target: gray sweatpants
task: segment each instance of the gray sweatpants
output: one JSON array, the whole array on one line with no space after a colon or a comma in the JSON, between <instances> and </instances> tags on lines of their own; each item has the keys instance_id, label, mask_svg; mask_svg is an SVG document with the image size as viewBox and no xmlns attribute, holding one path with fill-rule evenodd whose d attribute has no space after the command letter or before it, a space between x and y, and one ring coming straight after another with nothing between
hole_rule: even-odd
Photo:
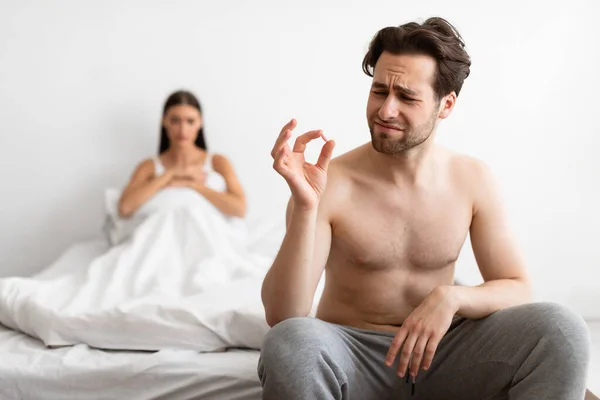
<instances>
[{"instance_id":1,"label":"gray sweatpants","mask_svg":"<svg viewBox=\"0 0 600 400\"><path fill-rule=\"evenodd\" d=\"M480 320L470 320L456 316L449 330L438 346L431 368L427 372L420 369L412 395L412 383L396 375L397 359L393 368L385 366L384 360L392 340L393 334L365 330L328 323L315 318L293 318L279 323L270 330L264 340L258 371L263 388L263 400L319 400L323 399L382 400L386 399L471 400L506 399L580 400L584 398L590 347L589 331L581 318L564 307L553 303L534 303L502 310Z\"/></svg>"}]
</instances>

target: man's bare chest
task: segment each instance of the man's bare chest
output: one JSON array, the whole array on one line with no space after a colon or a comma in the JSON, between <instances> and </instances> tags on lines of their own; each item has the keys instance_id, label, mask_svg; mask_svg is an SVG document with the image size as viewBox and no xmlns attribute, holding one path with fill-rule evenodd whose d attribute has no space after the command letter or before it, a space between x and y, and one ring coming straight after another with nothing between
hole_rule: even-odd
<instances>
[{"instance_id":1,"label":"man's bare chest","mask_svg":"<svg viewBox=\"0 0 600 400\"><path fill-rule=\"evenodd\" d=\"M422 204L409 203L392 205L377 201L359 201L344 205L343 213L338 213L332 222L332 251L335 257L360 267L379 270L405 266L423 269L437 269L442 268L456 261L468 232L472 215L470 205L457 198L440 198L439 201L431 200Z\"/></svg>"}]
</instances>

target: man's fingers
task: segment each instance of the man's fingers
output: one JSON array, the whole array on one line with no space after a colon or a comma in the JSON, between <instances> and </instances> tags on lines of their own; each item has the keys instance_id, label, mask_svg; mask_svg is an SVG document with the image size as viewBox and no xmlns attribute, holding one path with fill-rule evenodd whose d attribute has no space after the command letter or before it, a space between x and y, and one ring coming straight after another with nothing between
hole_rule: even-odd
<instances>
[{"instance_id":1,"label":"man's fingers","mask_svg":"<svg viewBox=\"0 0 600 400\"><path fill-rule=\"evenodd\" d=\"M330 161L332 156L335 145L335 141L334 140L330 140L325 143L325 144L322 149L317 162L317 166L319 167L323 170L327 170Z\"/></svg>"},{"instance_id":2,"label":"man's fingers","mask_svg":"<svg viewBox=\"0 0 600 400\"><path fill-rule=\"evenodd\" d=\"M411 359L414 348L415 345L419 336L416 332L412 332L408 337L405 342L400 353L400 358L397 370L399 376L403 377L406 371L409 363Z\"/></svg>"},{"instance_id":3,"label":"man's fingers","mask_svg":"<svg viewBox=\"0 0 600 400\"><path fill-rule=\"evenodd\" d=\"M291 131L295 128L297 123L295 119L291 119L288 123L285 124L280 132L272 150L271 154L274 159L279 150L282 144L286 142L291 136Z\"/></svg>"},{"instance_id":4,"label":"man's fingers","mask_svg":"<svg viewBox=\"0 0 600 400\"><path fill-rule=\"evenodd\" d=\"M283 131L282 132L278 137L271 152L272 159L273 157L274 159L281 148L281 147L287 144L287 142L291 136L291 130L287 129Z\"/></svg>"},{"instance_id":5,"label":"man's fingers","mask_svg":"<svg viewBox=\"0 0 600 400\"><path fill-rule=\"evenodd\" d=\"M386 357L385 364L389 367L391 367L395 359L407 336L408 332L406 329L401 328L393 339L387 354Z\"/></svg>"},{"instance_id":6,"label":"man's fingers","mask_svg":"<svg viewBox=\"0 0 600 400\"><path fill-rule=\"evenodd\" d=\"M416 376L422 361L429 338L429 337L423 335L418 338L413 351L412 358L410 364L410 376Z\"/></svg>"},{"instance_id":7,"label":"man's fingers","mask_svg":"<svg viewBox=\"0 0 600 400\"><path fill-rule=\"evenodd\" d=\"M435 353L439 344L439 339L435 337L432 337L429 341L426 347L422 364L422 369L424 370L428 370L431 366Z\"/></svg>"},{"instance_id":8,"label":"man's fingers","mask_svg":"<svg viewBox=\"0 0 600 400\"><path fill-rule=\"evenodd\" d=\"M307 144L311 141L318 138L323 136L322 130L314 130L305 133L297 138L294 144L293 151L296 152L304 152Z\"/></svg>"},{"instance_id":9,"label":"man's fingers","mask_svg":"<svg viewBox=\"0 0 600 400\"><path fill-rule=\"evenodd\" d=\"M277 153L274 158L273 168L281 175L285 178L287 174L288 170L286 162L290 152L289 148L286 143L285 145L281 147Z\"/></svg>"},{"instance_id":10,"label":"man's fingers","mask_svg":"<svg viewBox=\"0 0 600 400\"><path fill-rule=\"evenodd\" d=\"M280 132L280 137L284 132L284 131L288 130L292 131L296 126L297 122L296 120L292 118L289 122L285 124Z\"/></svg>"}]
</instances>

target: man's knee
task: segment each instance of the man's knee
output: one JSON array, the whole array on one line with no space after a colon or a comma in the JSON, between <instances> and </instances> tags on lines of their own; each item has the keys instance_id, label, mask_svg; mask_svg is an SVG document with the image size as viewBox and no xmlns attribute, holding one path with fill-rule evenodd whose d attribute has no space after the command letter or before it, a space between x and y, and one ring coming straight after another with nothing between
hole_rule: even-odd
<instances>
[{"instance_id":1,"label":"man's knee","mask_svg":"<svg viewBox=\"0 0 600 400\"><path fill-rule=\"evenodd\" d=\"M582 317L578 315L565 306L556 303L546 302L538 302L515 307L510 309L510 319L514 329L522 329L533 340L545 341L547 351L559 357L564 361L568 359L580 365L588 362L590 347L590 336L588 328Z\"/></svg>"},{"instance_id":2,"label":"man's knee","mask_svg":"<svg viewBox=\"0 0 600 400\"><path fill-rule=\"evenodd\" d=\"M568 308L560 304L549 302L540 302L523 305L514 309L520 308L521 318L529 328L543 335L560 335L572 337L572 338L585 340L589 339L589 332L587 326L582 317L578 315Z\"/></svg>"},{"instance_id":3,"label":"man's knee","mask_svg":"<svg viewBox=\"0 0 600 400\"><path fill-rule=\"evenodd\" d=\"M337 328L333 325L315 318L302 317L289 319L282 322L273 327L267 334L262 346L260 359L258 365L258 373L263 389L263 399L305 399L342 398L343 387L347 387L347 378L343 370L333 356L336 349L339 355L341 345Z\"/></svg>"},{"instance_id":4,"label":"man's knee","mask_svg":"<svg viewBox=\"0 0 600 400\"><path fill-rule=\"evenodd\" d=\"M326 333L324 330L324 322L314 318L306 317L289 318L279 323L269 330L262 344L259 367L259 371L266 369L277 371L282 371L290 366L299 365L300 358L305 365L306 360L315 359L311 356L322 350L322 340Z\"/></svg>"}]
</instances>

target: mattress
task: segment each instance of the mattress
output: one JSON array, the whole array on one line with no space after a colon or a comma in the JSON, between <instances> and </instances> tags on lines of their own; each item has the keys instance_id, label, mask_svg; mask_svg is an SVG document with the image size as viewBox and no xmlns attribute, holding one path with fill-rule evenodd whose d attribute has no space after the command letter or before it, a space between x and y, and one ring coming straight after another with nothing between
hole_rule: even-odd
<instances>
[{"instance_id":1,"label":"mattress","mask_svg":"<svg viewBox=\"0 0 600 400\"><path fill-rule=\"evenodd\" d=\"M259 352L254 350L234 350L218 353L201 353L185 350L165 350L157 352L106 351L90 348L86 344L49 350L38 340L0 326L0 400L98 400L107 399L148 400L152 399L185 400L197 399L210 400L260 400L261 389L256 370Z\"/></svg>"}]
</instances>

